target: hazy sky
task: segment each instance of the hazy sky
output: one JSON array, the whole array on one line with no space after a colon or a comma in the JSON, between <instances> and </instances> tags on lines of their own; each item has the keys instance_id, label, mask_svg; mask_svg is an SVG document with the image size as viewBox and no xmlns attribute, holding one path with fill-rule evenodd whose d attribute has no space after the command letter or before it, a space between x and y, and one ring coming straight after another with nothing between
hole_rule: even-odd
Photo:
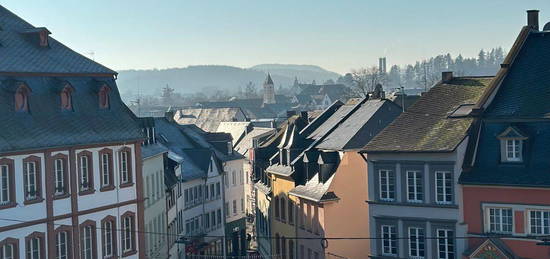
<instances>
[{"instance_id":1,"label":"hazy sky","mask_svg":"<svg viewBox=\"0 0 550 259\"><path fill-rule=\"evenodd\" d=\"M526 9L540 9L541 27L550 20L550 0L457 0L453 1L431 0L333 0L311 0L306 1L288 0L265 1L261 0L163 0L0 0L1 4L36 26L45 26L52 32L52 36L81 53L95 52L96 60L116 70L126 69L165 68L204 64L220 64L247 67L260 63L315 64L342 74L354 68L376 64L378 56L387 56L389 64L404 64L435 55L449 52L454 55L461 53L466 56L475 56L482 47L486 49L499 46L509 49L521 28L526 22Z\"/></svg>"}]
</instances>

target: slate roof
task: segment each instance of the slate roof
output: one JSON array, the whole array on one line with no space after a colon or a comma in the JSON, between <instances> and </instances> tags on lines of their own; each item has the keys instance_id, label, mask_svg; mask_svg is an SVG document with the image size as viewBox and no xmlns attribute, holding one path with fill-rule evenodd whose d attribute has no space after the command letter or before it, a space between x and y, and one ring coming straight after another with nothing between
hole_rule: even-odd
<instances>
[{"instance_id":1,"label":"slate roof","mask_svg":"<svg viewBox=\"0 0 550 259\"><path fill-rule=\"evenodd\" d=\"M401 112L401 108L388 100L372 99L362 103L357 104L357 109L353 110L351 115L342 122L316 145L317 149L338 150L342 150L359 149L363 147L385 127L388 123L393 121ZM344 105L341 109L345 107L350 105Z\"/></svg>"},{"instance_id":2,"label":"slate roof","mask_svg":"<svg viewBox=\"0 0 550 259\"><path fill-rule=\"evenodd\" d=\"M317 202L319 202L337 199L336 195L331 192L327 192L334 177L335 173L328 179L324 183L319 181L319 174L314 175L309 181L307 181L305 185L299 185L289 191L289 194L292 195Z\"/></svg>"},{"instance_id":3,"label":"slate roof","mask_svg":"<svg viewBox=\"0 0 550 259\"><path fill-rule=\"evenodd\" d=\"M143 159L146 159L160 154L167 153L169 149L160 143L153 143L155 144L143 145L142 148L142 152L141 154Z\"/></svg>"},{"instance_id":4,"label":"slate roof","mask_svg":"<svg viewBox=\"0 0 550 259\"><path fill-rule=\"evenodd\" d=\"M289 166L282 165L278 164L273 164L266 169L266 172L284 176L289 176L291 175L293 171L291 167Z\"/></svg>"},{"instance_id":5,"label":"slate roof","mask_svg":"<svg viewBox=\"0 0 550 259\"><path fill-rule=\"evenodd\" d=\"M215 132L221 122L228 121L245 121L246 119L243 112L240 108L183 108L178 111L176 117L177 122L181 124L194 124L206 131Z\"/></svg>"},{"instance_id":6,"label":"slate roof","mask_svg":"<svg viewBox=\"0 0 550 259\"><path fill-rule=\"evenodd\" d=\"M547 86L550 79L549 67L550 69L550 31L540 32L530 31L522 46L506 74L494 98L483 114L485 118L534 118L550 118L550 102L547 100L550 95L550 88Z\"/></svg>"},{"instance_id":7,"label":"slate roof","mask_svg":"<svg viewBox=\"0 0 550 259\"><path fill-rule=\"evenodd\" d=\"M0 72L50 73L65 74L92 74L115 75L116 72L77 53L56 40L49 36L49 46L45 47L40 47L37 42L31 38L38 35L29 35L30 32L37 32L44 28L36 28L27 22L0 5L0 58Z\"/></svg>"},{"instance_id":8,"label":"slate roof","mask_svg":"<svg viewBox=\"0 0 550 259\"><path fill-rule=\"evenodd\" d=\"M135 141L143 138L142 132L137 119L122 101L115 83L112 77L20 77L14 78L0 77L0 120L3 124L0 128L0 152L17 151L70 146L78 145ZM13 79L25 83L31 90L28 100L29 104L29 113L15 112ZM72 96L73 111L62 111L60 102L59 87L62 82L69 82L74 89ZM98 89L99 81L104 81L110 88L110 109L99 109Z\"/></svg>"},{"instance_id":9,"label":"slate roof","mask_svg":"<svg viewBox=\"0 0 550 259\"><path fill-rule=\"evenodd\" d=\"M410 107L406 112L402 114L392 123L371 140L363 149L367 152L452 152L465 137L473 121L473 118L449 118L449 113L455 110L462 104L472 104L477 103L493 77L457 77L448 82L441 82L433 87Z\"/></svg>"},{"instance_id":10,"label":"slate roof","mask_svg":"<svg viewBox=\"0 0 550 259\"><path fill-rule=\"evenodd\" d=\"M231 136L233 140L233 144L234 146L239 143L239 142L246 133L251 123L249 122L221 122L218 127L216 131L217 132L222 132L229 133Z\"/></svg>"},{"instance_id":11,"label":"slate roof","mask_svg":"<svg viewBox=\"0 0 550 259\"><path fill-rule=\"evenodd\" d=\"M323 118L323 115L319 116L319 120L324 120L322 124L318 126L315 130L308 134L307 138L316 140L324 136L338 123L347 115L354 109L355 105L343 105L338 101L332 105L337 105L337 110L332 113L325 113L330 116L327 118ZM312 124L313 126L315 121L313 121ZM326 110L328 112L330 108Z\"/></svg>"},{"instance_id":12,"label":"slate roof","mask_svg":"<svg viewBox=\"0 0 550 259\"><path fill-rule=\"evenodd\" d=\"M243 155L247 154L248 150L253 147L253 139L259 137L271 135L275 133L275 129L271 128L267 128L255 127L251 131L242 138L235 147L235 151L238 152Z\"/></svg>"},{"instance_id":13,"label":"slate roof","mask_svg":"<svg viewBox=\"0 0 550 259\"><path fill-rule=\"evenodd\" d=\"M550 143L550 106L547 101L550 96L550 90L546 83L550 78L548 71L550 67L550 40L547 39L550 32L540 32L524 27L512 49L504 61L504 65L497 74L499 81L494 80L490 89L478 106L485 109L478 114L480 119L476 130L472 132L472 140L469 145L460 179L460 184L529 187L539 187L546 188L550 187L550 175L547 170L550 166L550 151L548 147ZM501 162L501 146L499 137L518 137L523 139L522 161L517 163ZM491 102L490 95L495 95Z\"/></svg>"}]
</instances>

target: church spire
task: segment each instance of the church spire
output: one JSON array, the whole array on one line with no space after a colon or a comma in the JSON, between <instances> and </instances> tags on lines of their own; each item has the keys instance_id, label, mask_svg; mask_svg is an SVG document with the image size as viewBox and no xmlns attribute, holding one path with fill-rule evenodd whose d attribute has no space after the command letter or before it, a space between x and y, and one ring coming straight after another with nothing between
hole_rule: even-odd
<instances>
[{"instance_id":1,"label":"church spire","mask_svg":"<svg viewBox=\"0 0 550 259\"><path fill-rule=\"evenodd\" d=\"M266 104L274 104L276 103L275 99L274 84L272 79L270 75L270 73L269 72L263 86L264 90L263 103Z\"/></svg>"}]
</instances>

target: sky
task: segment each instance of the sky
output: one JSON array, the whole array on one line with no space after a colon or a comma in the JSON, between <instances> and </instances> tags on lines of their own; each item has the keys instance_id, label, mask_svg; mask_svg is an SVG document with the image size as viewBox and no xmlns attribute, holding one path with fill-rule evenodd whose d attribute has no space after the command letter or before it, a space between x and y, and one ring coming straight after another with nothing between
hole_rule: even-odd
<instances>
[{"instance_id":1,"label":"sky","mask_svg":"<svg viewBox=\"0 0 550 259\"><path fill-rule=\"evenodd\" d=\"M1 4L35 26L45 26L52 32L51 36L77 51L115 70L185 67L191 65L230 65L244 68L266 63L317 65L335 72L344 73L356 68L376 65L380 56L387 56L387 63L402 65L440 54L448 53L470 57L478 55L479 50L501 46L508 50L522 27L526 24L526 9L539 9L541 29L550 19L550 0L444 0L333 0L276 0L156 0L0 0Z\"/></svg>"}]
</instances>

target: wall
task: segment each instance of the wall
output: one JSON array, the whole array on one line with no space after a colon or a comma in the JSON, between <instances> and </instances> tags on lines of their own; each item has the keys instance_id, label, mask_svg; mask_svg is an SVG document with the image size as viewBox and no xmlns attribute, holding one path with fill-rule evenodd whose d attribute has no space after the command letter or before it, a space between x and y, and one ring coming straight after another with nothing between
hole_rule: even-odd
<instances>
[{"instance_id":1,"label":"wall","mask_svg":"<svg viewBox=\"0 0 550 259\"><path fill-rule=\"evenodd\" d=\"M144 216L145 228L146 232L159 233L167 233L166 212L166 202L164 178L164 153L159 154L148 158L143 159L143 174L145 207ZM167 257L167 248L166 235L158 234L146 234L146 255L150 257Z\"/></svg>"},{"instance_id":2,"label":"wall","mask_svg":"<svg viewBox=\"0 0 550 259\"><path fill-rule=\"evenodd\" d=\"M293 179L289 177L285 177L271 174L273 180L272 183L273 197L278 197L278 199L285 198L284 207L285 217L284 221L281 217L277 218L274 210L275 204L271 204L273 216L271 222L272 235L288 238L289 237L296 237L296 215L298 200L300 200L296 197L288 195L289 191L295 187L295 183ZM285 244L286 251L282 251L282 240L281 243L281 251L279 254L276 250L276 245L277 239L272 239L272 245L274 254L288 255L290 251L289 246L291 240L286 239ZM288 202L293 202L293 207L292 224L290 223L289 218ZM295 241L293 250L296 251L296 243ZM283 208L279 209L281 215ZM282 257L287 259L288 257Z\"/></svg>"},{"instance_id":3,"label":"wall","mask_svg":"<svg viewBox=\"0 0 550 259\"><path fill-rule=\"evenodd\" d=\"M513 234L514 238L500 238L518 257L537 259L550 258L550 248L546 246L537 246L538 240L531 238L526 238L529 234L529 228L528 211L531 209L537 209L550 210L550 190L546 189L483 186L463 186L464 203L464 217L469 233L476 235L485 233L486 221L486 213L483 208L489 206L504 207L513 209ZM470 249L475 249L484 239L470 239L468 244Z\"/></svg>"},{"instance_id":4,"label":"wall","mask_svg":"<svg viewBox=\"0 0 550 259\"><path fill-rule=\"evenodd\" d=\"M367 176L365 173L367 169L366 163L360 154L353 152L346 152L343 157L333 179L328 191L332 191L338 196L339 200L334 202L329 202L324 204L324 228L326 237L366 237L369 233L369 219L368 205L366 202L368 198ZM370 240L330 240L327 248L324 252L353 259L367 258L370 252Z\"/></svg>"}]
</instances>

